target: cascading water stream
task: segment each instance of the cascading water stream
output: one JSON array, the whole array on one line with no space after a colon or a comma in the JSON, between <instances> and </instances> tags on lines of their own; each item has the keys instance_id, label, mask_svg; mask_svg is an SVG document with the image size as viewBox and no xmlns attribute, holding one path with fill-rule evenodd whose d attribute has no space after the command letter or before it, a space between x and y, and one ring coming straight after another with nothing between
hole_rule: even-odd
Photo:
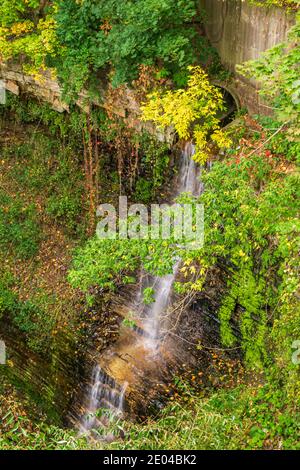
<instances>
[{"instance_id":1,"label":"cascading water stream","mask_svg":"<svg viewBox=\"0 0 300 470\"><path fill-rule=\"evenodd\" d=\"M153 356L158 352L160 335L160 326L161 314L166 311L169 305L172 288L177 271L178 263L176 263L173 270L173 273L162 277L155 278L154 283L155 296L154 301L143 324L143 329L145 333L142 339L142 343L146 351L149 351Z\"/></svg>"},{"instance_id":2,"label":"cascading water stream","mask_svg":"<svg viewBox=\"0 0 300 470\"><path fill-rule=\"evenodd\" d=\"M169 305L172 292L172 288L177 274L178 268L181 260L177 260L174 265L172 274L161 277L155 277L153 284L155 293L154 297L154 301L148 310L146 318L143 323L143 327L146 334L142 337L142 343L144 347L152 356L158 353L160 341L160 329L162 317ZM187 192L193 195L197 195L201 193L203 189L199 177L199 169L192 157L195 153L195 147L191 142L187 142L183 151L179 175L179 182L174 198L183 192Z\"/></svg>"},{"instance_id":3,"label":"cascading water stream","mask_svg":"<svg viewBox=\"0 0 300 470\"><path fill-rule=\"evenodd\" d=\"M149 308L143 305L139 310L138 305L142 305L141 294L141 290L137 293L135 302L131 305L136 312L136 317L142 317L141 330L142 334L133 340L130 346L126 346L125 353L119 350L115 356L108 357L108 361L113 357L119 357L123 371L126 363L124 363L124 356L129 356L134 361L138 356L140 361L142 355L144 359L143 365L150 364L149 355L154 359L157 359L161 342L161 332L162 320L171 302L172 289L180 263L180 259L174 262L173 272L165 276L152 278L152 283L154 290L154 301ZM86 401L85 413L80 423L80 429L84 432L88 432L96 428L102 427L107 425L107 418L103 417L98 418L95 414L100 407L109 410L112 416L119 418L123 416L125 395L128 384L127 380L129 371L129 368L123 377L123 384L119 385L116 380L103 370L97 362L93 369L93 374L91 384ZM199 177L199 169L192 157L195 152L195 146L190 142L185 145L182 155L178 179L178 185L174 194L175 199L181 192L188 192L194 195L199 195L202 191L202 184ZM135 374L140 372L134 364L133 369Z\"/></svg>"},{"instance_id":4,"label":"cascading water stream","mask_svg":"<svg viewBox=\"0 0 300 470\"><path fill-rule=\"evenodd\" d=\"M120 387L106 372L102 370L99 364L96 364L93 369L92 386L89 392L87 409L80 425L81 431L86 431L103 426L106 426L108 421L106 417L98 418L96 415L97 410L101 408L109 410L112 416L117 418L121 417L123 413L125 393L128 383L126 382Z\"/></svg>"},{"instance_id":5,"label":"cascading water stream","mask_svg":"<svg viewBox=\"0 0 300 470\"><path fill-rule=\"evenodd\" d=\"M193 158L192 158L195 153L195 146L191 142L187 142L184 149L182 153L182 161L179 173L179 185L176 192L175 197L182 192L188 192L194 195L199 195L202 191L202 184L199 177L200 175L200 170Z\"/></svg>"}]
</instances>

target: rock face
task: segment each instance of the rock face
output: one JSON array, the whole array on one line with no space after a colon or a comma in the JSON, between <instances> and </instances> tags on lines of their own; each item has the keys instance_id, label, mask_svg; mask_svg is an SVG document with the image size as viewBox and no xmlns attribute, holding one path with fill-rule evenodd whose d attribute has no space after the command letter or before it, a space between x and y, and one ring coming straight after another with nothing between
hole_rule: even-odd
<instances>
[{"instance_id":1,"label":"rock face","mask_svg":"<svg viewBox=\"0 0 300 470\"><path fill-rule=\"evenodd\" d=\"M206 13L205 27L207 36L220 55L222 62L235 76L233 87L240 98L242 104L251 112L265 114L267 110L258 95L259 84L253 80L248 80L236 74L236 65L251 60L257 59L263 52L284 41L288 31L295 22L294 14L288 14L283 8L268 8L251 5L246 1L242 0L200 0L200 4Z\"/></svg>"},{"instance_id":2,"label":"rock face","mask_svg":"<svg viewBox=\"0 0 300 470\"><path fill-rule=\"evenodd\" d=\"M52 108L60 112L68 110L67 104L63 103L61 99L61 92L59 84L54 80L51 77L49 73L45 73L42 79L38 81L34 77L24 74L20 65L11 62L5 63L0 63L0 79L4 80L4 86L7 90L16 95L19 95L21 91L29 93L51 104Z\"/></svg>"},{"instance_id":3,"label":"rock face","mask_svg":"<svg viewBox=\"0 0 300 470\"><path fill-rule=\"evenodd\" d=\"M4 82L4 87L13 94L18 95L22 92L31 94L50 104L53 109L59 112L69 111L69 106L62 100L62 91L58 82L52 77L50 72L44 72L39 79L25 74L24 73L20 64L10 61L6 63L0 63L0 77ZM125 88L118 93L108 93L108 86L99 81L99 99L94 99L94 104L104 106L109 112L125 119L129 114L133 126L134 124L134 118L140 114L138 101L132 90ZM87 110L86 100L87 94L83 91L80 95L77 101L77 105L83 109Z\"/></svg>"},{"instance_id":4,"label":"rock face","mask_svg":"<svg viewBox=\"0 0 300 470\"><path fill-rule=\"evenodd\" d=\"M183 309L182 305L183 299L176 294L172 294L172 304L174 308L178 307L178 311L173 313L172 324L155 354L145 348L144 336L148 334L143 328L143 321L138 317L133 327L121 323L116 341L104 350L97 352L97 343L100 338L95 338L94 348L90 354L80 386L77 390L78 395L73 404L69 414L70 422L77 427L83 417L89 414L90 396L94 386L93 368L98 365L105 379L102 383L102 394L99 387L98 393L100 397L97 408L111 404L117 398L120 390L125 387L123 411L129 419L142 418L161 408L166 401L168 396L166 390L174 381L174 377L183 377L191 371L201 370L203 384L209 384L209 376L212 371L211 358L208 352L215 347L220 349L219 331L218 324L213 315L219 305L220 282L217 296L211 279L206 290ZM111 299L110 309L122 318L129 318L135 306L134 301L139 290L135 284L121 288ZM207 293L214 297L214 301L206 297ZM203 349L194 346L202 343ZM103 393L108 386L109 393Z\"/></svg>"},{"instance_id":5,"label":"rock face","mask_svg":"<svg viewBox=\"0 0 300 470\"><path fill-rule=\"evenodd\" d=\"M112 89L108 84L103 81L99 80L99 98L93 98L93 105L103 107L109 114L120 118L130 127L137 130L139 132L144 129L156 136L158 140L172 143L174 139L174 133L172 128L167 129L163 132L158 131L152 123L146 123L141 121L140 116L140 101L137 92L125 86L123 86L117 90ZM0 77L6 90L16 95L23 93L30 94L37 98L50 104L53 109L59 112L69 112L69 106L62 100L62 91L58 82L52 78L50 72L43 73L42 78L38 79L23 73L21 65L12 61L5 63L0 63ZM86 112L88 110L87 101L87 93L83 90L75 103Z\"/></svg>"}]
</instances>

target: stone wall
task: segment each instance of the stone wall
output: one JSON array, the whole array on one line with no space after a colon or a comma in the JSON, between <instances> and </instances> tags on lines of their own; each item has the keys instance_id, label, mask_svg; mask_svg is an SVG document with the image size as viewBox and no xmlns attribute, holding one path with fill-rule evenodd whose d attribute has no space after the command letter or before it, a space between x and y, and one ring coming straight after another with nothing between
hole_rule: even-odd
<instances>
[{"instance_id":1,"label":"stone wall","mask_svg":"<svg viewBox=\"0 0 300 470\"><path fill-rule=\"evenodd\" d=\"M52 108L60 112L68 110L68 106L61 100L61 91L58 83L51 78L50 74L44 74L42 80L36 80L34 77L24 74L20 65L11 62L6 63L0 63L0 77L4 82L6 90L18 96L23 91L31 94L51 104Z\"/></svg>"},{"instance_id":2,"label":"stone wall","mask_svg":"<svg viewBox=\"0 0 300 470\"><path fill-rule=\"evenodd\" d=\"M156 136L159 141L164 141L170 144L174 141L174 133L173 128L169 128L162 132L157 129L154 124L149 122L145 123L140 118L141 113L140 108L140 99L137 92L125 85L117 90L112 89L104 80L99 80L99 98L94 98L93 103L96 106L101 106L107 111L109 115L119 117L130 127L139 132L143 129ZM3 80L4 86L6 90L16 95L23 93L30 94L36 98L46 102L56 111L61 112L69 112L69 106L63 101L61 89L57 81L52 78L49 72L45 72L38 80L32 76L24 74L20 65L14 62L0 63L0 80ZM87 93L83 91L76 102L84 111L88 111L87 100Z\"/></svg>"},{"instance_id":3,"label":"stone wall","mask_svg":"<svg viewBox=\"0 0 300 470\"><path fill-rule=\"evenodd\" d=\"M286 37L288 31L294 23L295 19L293 14L288 14L284 9L275 7L267 8L250 5L246 0L200 0L200 4L206 13L205 27L207 35L212 45L216 48L220 55L222 62L230 71L234 73L235 79L234 87L240 98L242 105L246 106L250 111L264 113L267 109L257 93L259 86L254 80L248 80L240 76L236 72L236 65L249 60L256 59L266 50L283 41Z\"/></svg>"},{"instance_id":4,"label":"stone wall","mask_svg":"<svg viewBox=\"0 0 300 470\"><path fill-rule=\"evenodd\" d=\"M264 8L251 5L245 0L199 0L201 8L205 10L206 20L206 32L212 44L217 49L224 64L234 75L235 79L230 83L224 85L231 88L233 94L237 96L242 105L248 108L249 112L264 113L268 110L258 95L259 84L252 80L248 80L236 74L236 65L252 59L258 58L262 52L283 41L288 31L294 22L294 15L288 14L281 8ZM4 79L6 89L18 95L21 91L28 92L43 100L49 102L54 109L60 112L67 111L68 107L61 98L61 91L57 82L51 79L50 74L45 74L44 79L38 81L31 77L24 75L19 65L14 63L0 64L0 79ZM139 101L134 91L124 87L123 94L119 94L113 99L107 99L107 92L102 84L98 84L102 99L100 104L110 112L125 119L130 126L139 130L144 126L151 132L155 132L153 126L142 124L140 120ZM158 135L159 139L172 141L172 130L165 135ZM78 105L84 108L84 93L78 99Z\"/></svg>"}]
</instances>

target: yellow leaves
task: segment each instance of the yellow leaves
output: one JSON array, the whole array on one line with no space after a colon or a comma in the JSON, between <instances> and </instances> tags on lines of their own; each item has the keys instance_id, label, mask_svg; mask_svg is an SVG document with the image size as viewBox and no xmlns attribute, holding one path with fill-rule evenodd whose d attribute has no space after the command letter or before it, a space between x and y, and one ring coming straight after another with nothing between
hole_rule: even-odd
<instances>
[{"instance_id":1,"label":"yellow leaves","mask_svg":"<svg viewBox=\"0 0 300 470\"><path fill-rule=\"evenodd\" d=\"M209 82L208 76L199 65L195 67L188 67L191 74L188 80L187 88L164 92L162 91L156 91L148 96L148 101L142 105L142 120L155 122L159 128L163 129L168 127L173 126L180 139L188 140L193 139L196 146L195 160L202 164L207 160L209 151L208 144L209 135L212 134L211 139L220 147L228 147L231 141L219 127L216 116L218 111L224 108L222 96L221 92ZM195 125L196 120L200 124Z\"/></svg>"},{"instance_id":2,"label":"yellow leaves","mask_svg":"<svg viewBox=\"0 0 300 470\"><path fill-rule=\"evenodd\" d=\"M195 266L191 266L192 261L193 260L189 259L184 262L184 266L179 270L184 274L184 277L187 277L190 272L190 274L194 274L196 273L196 269Z\"/></svg>"},{"instance_id":3,"label":"yellow leaves","mask_svg":"<svg viewBox=\"0 0 300 470\"><path fill-rule=\"evenodd\" d=\"M182 267L180 270L180 272L182 272L185 278L188 276L188 271L187 267Z\"/></svg>"},{"instance_id":4,"label":"yellow leaves","mask_svg":"<svg viewBox=\"0 0 300 470\"><path fill-rule=\"evenodd\" d=\"M22 22L14 23L10 29L10 34L15 36L19 36L25 33L27 33L33 30L34 26L34 24L30 21L29 20Z\"/></svg>"},{"instance_id":5,"label":"yellow leaves","mask_svg":"<svg viewBox=\"0 0 300 470\"><path fill-rule=\"evenodd\" d=\"M193 283L191 283L191 290L198 291L198 292L202 291L203 286L204 282L203 279L200 278L198 279Z\"/></svg>"},{"instance_id":6,"label":"yellow leaves","mask_svg":"<svg viewBox=\"0 0 300 470\"><path fill-rule=\"evenodd\" d=\"M56 35L56 23L53 14L58 7L51 4L51 11L44 19L40 19L36 26L33 21L27 20L23 20L17 21L8 27L4 27L0 28L0 57L5 60L15 57L17 57L21 54L28 59L23 66L25 73L32 75L36 80L41 80L43 76L42 72L46 70L46 57L48 54L55 55L58 49L58 43Z\"/></svg>"},{"instance_id":7,"label":"yellow leaves","mask_svg":"<svg viewBox=\"0 0 300 470\"><path fill-rule=\"evenodd\" d=\"M178 90L173 92L169 91L164 94L160 94L158 91L148 96L148 103L141 107L143 113L142 118L145 122L149 120L153 121L161 128L165 128L169 126L173 126L181 139L187 139L190 137L189 124L197 117L192 105L191 97L182 90Z\"/></svg>"},{"instance_id":8,"label":"yellow leaves","mask_svg":"<svg viewBox=\"0 0 300 470\"><path fill-rule=\"evenodd\" d=\"M56 49L57 46L58 48L58 43L56 35L56 23L53 17L49 15L43 21L43 19L39 21L37 28L40 33L40 40L42 45L45 50L46 51L50 53L54 53Z\"/></svg>"},{"instance_id":9,"label":"yellow leaves","mask_svg":"<svg viewBox=\"0 0 300 470\"><path fill-rule=\"evenodd\" d=\"M220 129L216 129L211 136L211 139L217 144L219 148L228 148L231 146L232 142L232 141L228 135L224 131Z\"/></svg>"},{"instance_id":10,"label":"yellow leaves","mask_svg":"<svg viewBox=\"0 0 300 470\"><path fill-rule=\"evenodd\" d=\"M206 145L207 145L206 138L206 132L198 126L197 126L194 131L194 137L198 152L199 151L205 149Z\"/></svg>"},{"instance_id":11,"label":"yellow leaves","mask_svg":"<svg viewBox=\"0 0 300 470\"><path fill-rule=\"evenodd\" d=\"M239 257L243 258L243 261L246 262L249 260L249 256L242 250L239 250L238 255Z\"/></svg>"},{"instance_id":12,"label":"yellow leaves","mask_svg":"<svg viewBox=\"0 0 300 470\"><path fill-rule=\"evenodd\" d=\"M201 268L199 272L200 276L204 276L205 272L206 274L206 269L208 268L202 267Z\"/></svg>"},{"instance_id":13,"label":"yellow leaves","mask_svg":"<svg viewBox=\"0 0 300 470\"><path fill-rule=\"evenodd\" d=\"M196 151L193 157L196 162L202 165L203 164L205 163L208 157L208 150L206 151L197 150L197 145L196 147Z\"/></svg>"},{"instance_id":14,"label":"yellow leaves","mask_svg":"<svg viewBox=\"0 0 300 470\"><path fill-rule=\"evenodd\" d=\"M186 266L190 266L193 260L192 259L188 259L187 260L186 259L184 263Z\"/></svg>"},{"instance_id":15,"label":"yellow leaves","mask_svg":"<svg viewBox=\"0 0 300 470\"><path fill-rule=\"evenodd\" d=\"M192 291L196 291L198 292L202 291L205 280L205 273L202 269L202 273L197 273L197 275L194 281L189 281L185 283L185 287L188 292ZM196 274L196 270L195 267L191 267L190 269L184 268L181 269L181 272L183 272L184 278L189 278L187 277L191 274Z\"/></svg>"}]
</instances>

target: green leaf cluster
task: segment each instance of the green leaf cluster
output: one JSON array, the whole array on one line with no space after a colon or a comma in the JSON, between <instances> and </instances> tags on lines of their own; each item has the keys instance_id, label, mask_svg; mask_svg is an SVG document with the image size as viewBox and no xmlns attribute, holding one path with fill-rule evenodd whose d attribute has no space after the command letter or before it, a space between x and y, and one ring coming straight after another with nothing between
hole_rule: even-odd
<instances>
[{"instance_id":1,"label":"green leaf cluster","mask_svg":"<svg viewBox=\"0 0 300 470\"><path fill-rule=\"evenodd\" d=\"M195 26L196 4L195 0L140 0L136 2L125 0L121 2L114 0L97 1L93 0L64 0L58 2L58 12L56 16L58 41L64 49L61 61L56 64L60 75L69 82L73 79L75 90L79 91L84 81L89 77L92 71L103 70L111 71L114 85L126 82L130 82L138 76L138 69L141 64L162 67L172 73L195 61L195 51L196 31Z\"/></svg>"}]
</instances>

